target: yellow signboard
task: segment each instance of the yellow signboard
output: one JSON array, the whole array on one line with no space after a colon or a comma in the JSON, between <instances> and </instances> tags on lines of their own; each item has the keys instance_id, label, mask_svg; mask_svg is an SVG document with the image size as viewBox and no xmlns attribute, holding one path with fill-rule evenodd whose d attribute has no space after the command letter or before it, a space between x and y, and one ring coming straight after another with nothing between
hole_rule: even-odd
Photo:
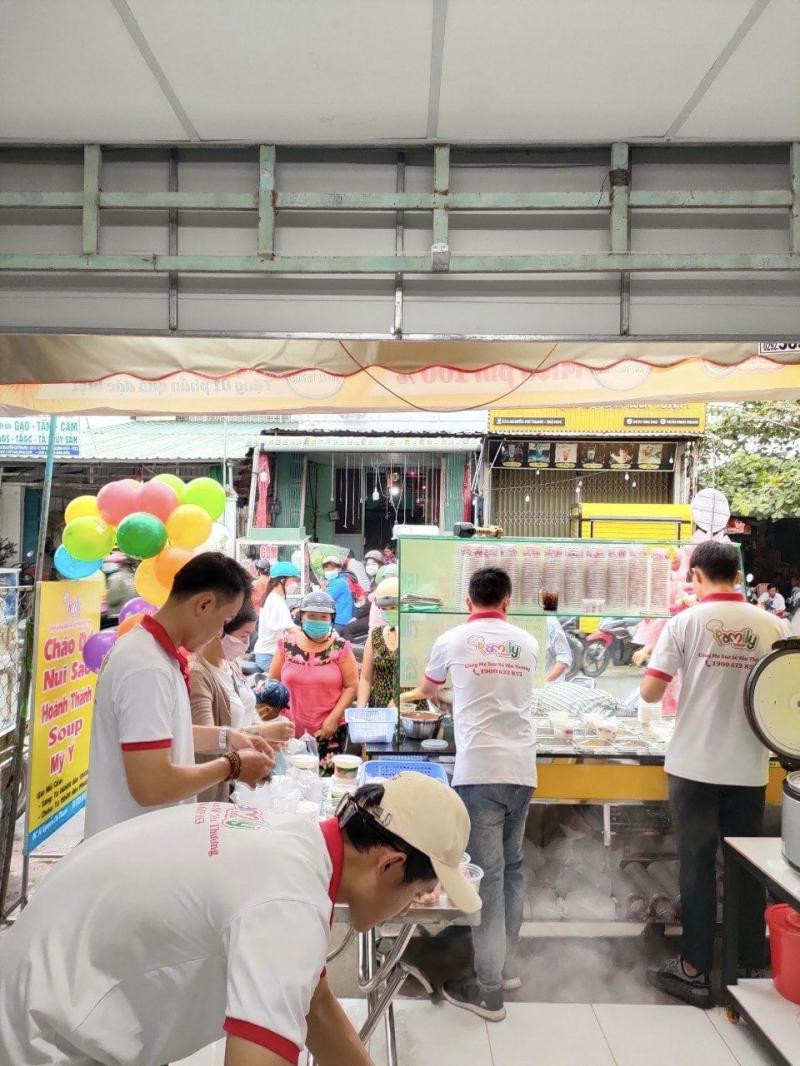
<instances>
[{"instance_id":1,"label":"yellow signboard","mask_svg":"<svg viewBox=\"0 0 800 1066\"><path fill-rule=\"evenodd\" d=\"M489 428L492 433L555 436L567 434L649 436L695 436L705 430L705 403L665 403L663 404L598 406L592 407L548 407L524 409L496 409L490 411Z\"/></svg>"},{"instance_id":2,"label":"yellow signboard","mask_svg":"<svg viewBox=\"0 0 800 1066\"><path fill-rule=\"evenodd\" d=\"M37 615L33 711L30 724L31 734L26 849L29 854L84 806L88 771L91 726L96 675L84 665L82 653L86 640L99 630L102 590L96 581L41 582L37 589Z\"/></svg>"}]
</instances>

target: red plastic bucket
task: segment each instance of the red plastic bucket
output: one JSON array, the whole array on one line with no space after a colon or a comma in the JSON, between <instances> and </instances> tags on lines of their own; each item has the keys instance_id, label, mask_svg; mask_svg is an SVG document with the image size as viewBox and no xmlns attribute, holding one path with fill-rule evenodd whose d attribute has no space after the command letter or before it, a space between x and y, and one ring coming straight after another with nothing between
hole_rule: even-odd
<instances>
[{"instance_id":1,"label":"red plastic bucket","mask_svg":"<svg viewBox=\"0 0 800 1066\"><path fill-rule=\"evenodd\" d=\"M782 996L792 1002L800 1005L800 914L785 903L770 905L766 910L765 915L770 933L771 960L774 983L777 990Z\"/></svg>"}]
</instances>

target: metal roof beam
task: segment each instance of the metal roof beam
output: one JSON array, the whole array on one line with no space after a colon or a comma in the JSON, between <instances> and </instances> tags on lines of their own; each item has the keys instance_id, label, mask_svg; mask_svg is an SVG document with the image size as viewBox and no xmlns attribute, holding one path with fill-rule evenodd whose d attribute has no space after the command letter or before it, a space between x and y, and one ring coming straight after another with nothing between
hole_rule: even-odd
<instances>
[{"instance_id":1,"label":"metal roof beam","mask_svg":"<svg viewBox=\"0 0 800 1066\"><path fill-rule=\"evenodd\" d=\"M430 274L438 271L430 256L281 256L268 260L255 256L167 255L60 255L8 253L0 255L0 271L27 272L126 272L130 273L253 274ZM708 254L642 253L585 254L495 255L457 255L450 258L448 272L461 274L500 273L613 273L622 271L639 272L775 272L800 270L800 253L712 253Z\"/></svg>"}]
</instances>

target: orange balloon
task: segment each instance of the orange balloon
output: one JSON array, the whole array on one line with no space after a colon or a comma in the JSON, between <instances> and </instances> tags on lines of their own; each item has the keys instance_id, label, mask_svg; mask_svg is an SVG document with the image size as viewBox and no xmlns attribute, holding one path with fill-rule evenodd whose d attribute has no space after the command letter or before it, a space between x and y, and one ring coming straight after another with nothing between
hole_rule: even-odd
<instances>
[{"instance_id":1,"label":"orange balloon","mask_svg":"<svg viewBox=\"0 0 800 1066\"><path fill-rule=\"evenodd\" d=\"M176 573L195 555L191 549L175 546L166 546L154 559L154 574L157 580L166 588L171 588Z\"/></svg>"},{"instance_id":2,"label":"orange balloon","mask_svg":"<svg viewBox=\"0 0 800 1066\"><path fill-rule=\"evenodd\" d=\"M117 627L117 634L119 638L124 635L137 626L145 616L145 611L127 616Z\"/></svg>"},{"instance_id":3,"label":"orange balloon","mask_svg":"<svg viewBox=\"0 0 800 1066\"><path fill-rule=\"evenodd\" d=\"M134 584L139 595L149 603L157 607L163 606L169 596L169 588L165 587L156 577L154 571L154 557L143 561L137 568L134 579Z\"/></svg>"}]
</instances>

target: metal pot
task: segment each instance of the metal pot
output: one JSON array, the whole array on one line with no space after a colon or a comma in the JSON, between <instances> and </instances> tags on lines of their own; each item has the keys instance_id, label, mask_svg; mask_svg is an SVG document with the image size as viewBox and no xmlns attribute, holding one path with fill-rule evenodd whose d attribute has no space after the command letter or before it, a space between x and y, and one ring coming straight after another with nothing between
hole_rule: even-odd
<instances>
[{"instance_id":1,"label":"metal pot","mask_svg":"<svg viewBox=\"0 0 800 1066\"><path fill-rule=\"evenodd\" d=\"M412 739L429 739L433 737L437 730L441 716L434 719L426 720L421 720L414 718L401 715L400 720L402 729L407 738Z\"/></svg>"}]
</instances>

